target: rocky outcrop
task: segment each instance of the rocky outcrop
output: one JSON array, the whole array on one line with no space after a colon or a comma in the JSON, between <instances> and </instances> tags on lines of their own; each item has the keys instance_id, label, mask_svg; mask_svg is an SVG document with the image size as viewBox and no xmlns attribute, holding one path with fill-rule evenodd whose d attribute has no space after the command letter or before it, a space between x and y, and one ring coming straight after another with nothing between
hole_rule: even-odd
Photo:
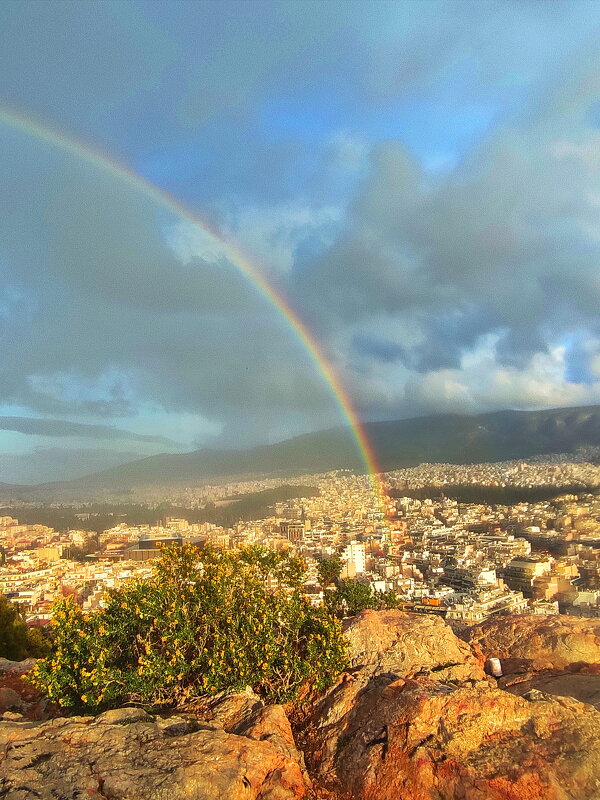
<instances>
[{"instance_id":1,"label":"rocky outcrop","mask_svg":"<svg viewBox=\"0 0 600 800\"><path fill-rule=\"evenodd\" d=\"M553 670L546 670L538 672L529 672L517 675L509 675L498 679L498 687L517 695L523 696L533 689L539 690L549 694L566 697L570 697L591 705L600 710L600 675L587 672L568 672Z\"/></svg>"},{"instance_id":2,"label":"rocky outcrop","mask_svg":"<svg viewBox=\"0 0 600 800\"><path fill-rule=\"evenodd\" d=\"M355 800L524 800L589 800L600 798L600 712L577 701L533 692L524 699L482 683L465 687L453 686L425 679L391 681L383 676L372 680L348 709L345 696L347 680L331 691L319 710L312 740L311 764L321 778Z\"/></svg>"},{"instance_id":3,"label":"rocky outcrop","mask_svg":"<svg viewBox=\"0 0 600 800\"><path fill-rule=\"evenodd\" d=\"M483 660L469 645L457 637L451 629L441 618L434 616L404 613L398 610L378 611L369 610L347 620L345 624L345 636L349 643L349 659L351 671L360 670L363 675L390 673L403 677L413 677L417 675L434 675L437 680L480 680L484 677Z\"/></svg>"},{"instance_id":4,"label":"rocky outcrop","mask_svg":"<svg viewBox=\"0 0 600 800\"><path fill-rule=\"evenodd\" d=\"M349 671L343 675L334 691L318 701L318 710L313 716L320 727L338 722L354 708L358 698L374 679L390 682L398 678L428 677L457 682L482 680L485 676L482 666L483 661L469 645L457 638L451 629L438 617L406 613L396 610L380 611L368 610L344 621L344 631L348 644Z\"/></svg>"},{"instance_id":5,"label":"rocky outcrop","mask_svg":"<svg viewBox=\"0 0 600 800\"><path fill-rule=\"evenodd\" d=\"M600 713L592 705L530 689L503 691L495 679L483 674L482 665L487 656L508 659L516 642L519 648L517 665L538 663L542 650L557 663L581 664L582 655L598 661L586 625L572 625L573 620L522 617L497 619L469 633L470 642L464 642L439 618L390 612L366 612L345 623L350 647L351 670L320 698L303 731L302 741L313 777L341 797L362 800L600 800ZM565 658L567 645L573 646L574 659ZM501 643L501 649L491 647L496 635Z\"/></svg>"},{"instance_id":6,"label":"rocky outcrop","mask_svg":"<svg viewBox=\"0 0 600 800\"><path fill-rule=\"evenodd\" d=\"M97 716L34 721L22 717L28 707L14 682L24 682L18 671L0 676L0 753L0 798L133 800L298 800L309 796L337 800L596 800L600 800L600 712L591 703L600 704L600 623L561 617L502 617L457 635L441 618L393 611L367 611L345 622L350 668L331 689L313 698L315 707L296 718L302 753L298 751L284 707L266 704L250 690L205 699L167 716L154 718L138 708L116 709ZM489 657L500 658L505 674L498 680L484 674L483 663ZM312 786L304 767L305 755L316 785Z\"/></svg>"},{"instance_id":7,"label":"rocky outcrop","mask_svg":"<svg viewBox=\"0 0 600 800\"><path fill-rule=\"evenodd\" d=\"M529 670L558 669L577 669L584 665L600 664L600 620L571 618L563 615L549 616L513 616L493 618L471 629L468 639L471 644L481 649L486 658L500 657L504 674Z\"/></svg>"},{"instance_id":8,"label":"rocky outcrop","mask_svg":"<svg viewBox=\"0 0 600 800\"><path fill-rule=\"evenodd\" d=\"M289 723L280 706L260 707L238 723L240 733L230 733L221 726L179 716L156 720L138 709L119 709L94 717L60 718L45 722L0 722L0 751L4 754L0 766L0 796L9 800L24 800L35 797L45 800L70 800L83 797L116 800L244 800L299 800L305 796L308 784L298 759Z\"/></svg>"}]
</instances>

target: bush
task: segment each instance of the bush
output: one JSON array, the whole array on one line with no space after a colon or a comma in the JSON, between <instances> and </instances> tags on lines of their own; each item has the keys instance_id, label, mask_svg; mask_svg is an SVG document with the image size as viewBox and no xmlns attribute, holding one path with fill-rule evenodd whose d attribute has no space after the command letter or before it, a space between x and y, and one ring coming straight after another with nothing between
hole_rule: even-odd
<instances>
[{"instance_id":1,"label":"bush","mask_svg":"<svg viewBox=\"0 0 600 800\"><path fill-rule=\"evenodd\" d=\"M28 628L17 604L13 603L5 596L0 594L0 657L12 660L20 660L30 657L44 656L48 653L49 644L39 629Z\"/></svg>"},{"instance_id":2,"label":"bush","mask_svg":"<svg viewBox=\"0 0 600 800\"><path fill-rule=\"evenodd\" d=\"M38 662L30 677L34 684L63 707L96 711L129 702L151 705L178 703L193 697L250 686L269 701L291 701L306 687L325 688L345 668L345 644L339 624L324 608L313 608L303 594L304 563L297 557L252 547L235 553L205 550L187 546L165 549L150 580L134 582L109 594L105 609L86 616L70 597L55 603L53 625L54 638L52 656Z\"/></svg>"},{"instance_id":3,"label":"bush","mask_svg":"<svg viewBox=\"0 0 600 800\"><path fill-rule=\"evenodd\" d=\"M357 580L351 579L338 580L334 591L326 593L325 602L329 612L340 618L347 616L353 616L367 609L384 610L399 607L399 599L393 589L383 592L373 591L370 585L364 584Z\"/></svg>"}]
</instances>

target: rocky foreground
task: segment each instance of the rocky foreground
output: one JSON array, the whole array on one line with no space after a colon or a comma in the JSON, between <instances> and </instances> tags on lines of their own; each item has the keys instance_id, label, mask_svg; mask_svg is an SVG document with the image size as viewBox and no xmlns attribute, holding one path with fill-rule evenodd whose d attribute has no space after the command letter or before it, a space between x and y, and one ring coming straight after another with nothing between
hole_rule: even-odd
<instances>
[{"instance_id":1,"label":"rocky foreground","mask_svg":"<svg viewBox=\"0 0 600 800\"><path fill-rule=\"evenodd\" d=\"M119 709L96 716L39 720L40 698L21 698L19 692L4 685L0 690L0 796L9 800L99 798L138 800L292 800L315 797L364 800L600 800L600 713L593 704L600 694L600 623L563 617L503 617L461 633L461 639L440 618L370 610L346 622L351 666L334 687L313 699L302 715L294 714L294 733L283 706L266 706L251 692L216 697L191 711L164 718L153 717L138 708ZM487 657L501 658L504 675L494 679L483 670ZM6 677L20 668L0 663Z\"/></svg>"}]
</instances>

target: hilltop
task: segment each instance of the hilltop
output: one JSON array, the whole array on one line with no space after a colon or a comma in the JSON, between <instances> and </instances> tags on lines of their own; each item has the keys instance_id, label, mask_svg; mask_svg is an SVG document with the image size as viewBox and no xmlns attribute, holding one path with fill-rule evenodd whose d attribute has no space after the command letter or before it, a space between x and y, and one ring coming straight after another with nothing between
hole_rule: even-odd
<instances>
[{"instance_id":1,"label":"hilltop","mask_svg":"<svg viewBox=\"0 0 600 800\"><path fill-rule=\"evenodd\" d=\"M600 406L590 406L537 411L502 411L471 416L454 414L365 423L363 428L382 471L417 465L424 462L466 464L530 458L551 453L571 453L581 447L600 446ZM156 455L67 482L42 484L36 487L11 487L12 492L36 496L69 494L80 496L93 491L123 493L140 486L187 484L213 479L265 474L309 474L344 468L365 470L350 427L340 427L300 436L274 444L242 450L201 449L187 453Z\"/></svg>"}]
</instances>

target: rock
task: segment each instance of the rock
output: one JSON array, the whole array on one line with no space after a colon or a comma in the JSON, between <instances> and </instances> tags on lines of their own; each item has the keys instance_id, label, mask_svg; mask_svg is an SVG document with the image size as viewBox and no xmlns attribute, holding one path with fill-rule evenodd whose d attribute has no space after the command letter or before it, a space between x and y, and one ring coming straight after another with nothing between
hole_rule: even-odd
<instances>
[{"instance_id":1,"label":"rock","mask_svg":"<svg viewBox=\"0 0 600 800\"><path fill-rule=\"evenodd\" d=\"M76 797L103 798L113 800L257 800L298 800L306 796L307 784L298 761L287 756L281 748L270 741L267 729L260 739L228 733L220 728L206 728L180 735L172 730L167 734L160 723L149 718L123 724L121 715L112 715L121 722L107 721L107 713L96 718L86 717L60 718L45 722L0 722L0 749L4 755L0 767L0 795L8 800L24 800L35 797L45 800L71 800ZM129 712L138 709L118 709Z\"/></svg>"},{"instance_id":2,"label":"rock","mask_svg":"<svg viewBox=\"0 0 600 800\"><path fill-rule=\"evenodd\" d=\"M22 699L18 693L14 689L6 687L0 687L0 710L22 709L23 703Z\"/></svg>"},{"instance_id":3,"label":"rock","mask_svg":"<svg viewBox=\"0 0 600 800\"><path fill-rule=\"evenodd\" d=\"M566 800L598 800L600 796L600 711L574 700L549 696L540 692L529 701L482 683L463 687L444 684L427 679L389 681L383 675L373 679L346 713L330 714L331 724L322 719L312 741L311 764L322 780L333 777L330 787L357 800ZM342 683L329 694L328 709L336 707L335 695L344 690Z\"/></svg>"},{"instance_id":4,"label":"rock","mask_svg":"<svg viewBox=\"0 0 600 800\"><path fill-rule=\"evenodd\" d=\"M230 693L223 692L204 700L195 707L195 713L210 725L222 727L226 732L244 736L260 741L268 741L286 757L299 762L306 782L310 785L310 779L305 769L303 754L297 750L291 725L282 705L266 705L249 687L244 692Z\"/></svg>"},{"instance_id":5,"label":"rock","mask_svg":"<svg viewBox=\"0 0 600 800\"><path fill-rule=\"evenodd\" d=\"M235 732L238 727L244 725L252 716L258 710L264 706L264 702L248 687L245 691L235 692L221 692L213 696L201 699L188 709L193 711L196 717L222 728L228 732Z\"/></svg>"},{"instance_id":6,"label":"rock","mask_svg":"<svg viewBox=\"0 0 600 800\"><path fill-rule=\"evenodd\" d=\"M4 720L15 721L20 721L25 719L24 715L20 713L11 711L7 711L2 714L1 718Z\"/></svg>"},{"instance_id":7,"label":"rock","mask_svg":"<svg viewBox=\"0 0 600 800\"><path fill-rule=\"evenodd\" d=\"M121 725L144 721L152 721L152 717L142 709L126 707L110 710L99 714L96 718L96 723L117 724Z\"/></svg>"},{"instance_id":8,"label":"rock","mask_svg":"<svg viewBox=\"0 0 600 800\"><path fill-rule=\"evenodd\" d=\"M471 629L469 639L471 643L481 648L486 657L500 658L504 675L531 670L579 668L583 665L600 664L600 620L573 618L562 615L550 616L512 616L495 617Z\"/></svg>"},{"instance_id":9,"label":"rock","mask_svg":"<svg viewBox=\"0 0 600 800\"><path fill-rule=\"evenodd\" d=\"M156 723L165 736L178 736L197 731L200 727L197 721L180 716L175 715L167 718L157 718Z\"/></svg>"},{"instance_id":10,"label":"rock","mask_svg":"<svg viewBox=\"0 0 600 800\"><path fill-rule=\"evenodd\" d=\"M363 674L393 673L401 677L432 674L439 680L481 680L484 676L482 659L469 645L457 637L449 626L440 618L435 616L404 613L398 610L378 611L369 610L347 620L345 624L345 635L349 643L349 657L351 669L359 668Z\"/></svg>"},{"instance_id":11,"label":"rock","mask_svg":"<svg viewBox=\"0 0 600 800\"><path fill-rule=\"evenodd\" d=\"M560 696L571 697L582 702L590 704L600 709L600 675L582 673L560 672L553 670L548 670L535 673L531 672L523 675L513 675L498 681L498 687L522 697L531 690L540 690L545 693Z\"/></svg>"},{"instance_id":12,"label":"rock","mask_svg":"<svg viewBox=\"0 0 600 800\"><path fill-rule=\"evenodd\" d=\"M300 760L300 755L297 751L290 723L282 705L272 705L259 708L249 717L229 731L259 741L268 741L281 751L288 758Z\"/></svg>"},{"instance_id":13,"label":"rock","mask_svg":"<svg viewBox=\"0 0 600 800\"><path fill-rule=\"evenodd\" d=\"M13 661L4 658L0 658L0 673L3 673L22 676L26 674L32 670L37 659L30 658L20 661Z\"/></svg>"}]
</instances>

